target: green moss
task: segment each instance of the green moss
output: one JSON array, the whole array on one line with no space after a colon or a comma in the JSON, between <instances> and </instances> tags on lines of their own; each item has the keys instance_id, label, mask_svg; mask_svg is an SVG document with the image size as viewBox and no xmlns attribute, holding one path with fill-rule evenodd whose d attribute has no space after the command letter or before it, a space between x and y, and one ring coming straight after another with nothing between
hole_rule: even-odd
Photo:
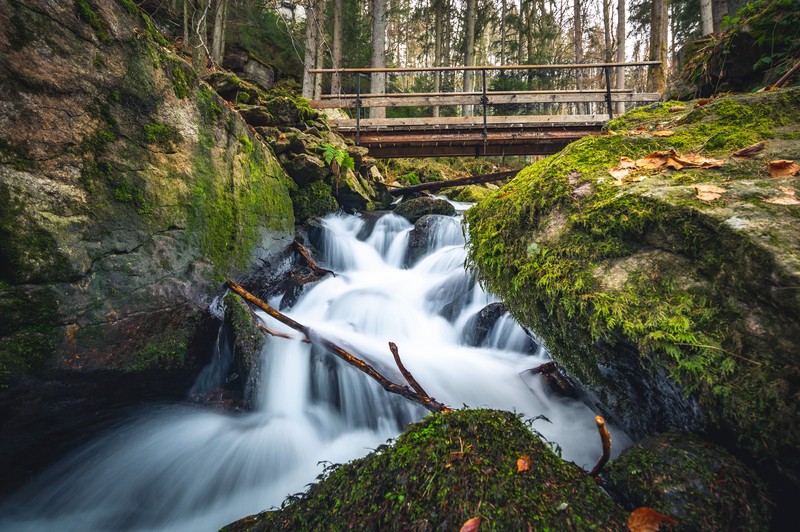
<instances>
[{"instance_id":1,"label":"green moss","mask_svg":"<svg viewBox=\"0 0 800 532\"><path fill-rule=\"evenodd\" d=\"M311 217L322 216L337 211L339 206L331 191L331 185L322 180L312 182L306 186L297 188L291 195L296 219L300 223Z\"/></svg>"},{"instance_id":2,"label":"green moss","mask_svg":"<svg viewBox=\"0 0 800 532\"><path fill-rule=\"evenodd\" d=\"M800 431L790 427L799 410L791 395L798 389L785 377L786 368L794 368L791 327L796 304L784 298L785 310L775 310L776 302L752 303L774 292L769 280L779 268L772 253L788 255L796 244L786 241L774 245L757 234L743 233L722 222L733 214L723 208L746 202L745 213L757 212L770 227L779 228L793 208L777 210L762 201L767 197L755 180L766 176L763 162L728 163L723 169L646 175L645 182L615 187L608 172L624 156L634 159L677 145L699 150L703 145L722 155L757 140L768 140L773 112L800 121L799 91L786 91L786 95L762 95L718 100L691 113L683 124L673 123L674 138L617 135L586 138L523 170L514 181L467 212L470 237L469 258L486 287L504 298L517 319L541 335L555 358L582 381L599 385L605 381L597 368L613 361L608 347L622 337L632 341L647 359L666 369L686 392L698 396L711 424L737 432L742 446L762 457L791 453L800 446ZM696 199L693 183L722 183L731 190L715 204ZM669 112L662 104L634 114L637 123L660 122ZM752 320L765 324L763 334L751 334ZM775 181L763 181L767 191L775 190ZM761 442L766 433L770 448ZM628 114L619 123L631 123ZM791 239L793 232L780 233Z\"/></svg>"},{"instance_id":3,"label":"green moss","mask_svg":"<svg viewBox=\"0 0 800 532\"><path fill-rule=\"evenodd\" d=\"M120 0L130 16L141 20L145 28L146 33L149 38L162 46L168 46L169 44L160 32L155 27L152 22L152 19L142 10L138 6L133 0Z\"/></svg>"},{"instance_id":4,"label":"green moss","mask_svg":"<svg viewBox=\"0 0 800 532\"><path fill-rule=\"evenodd\" d=\"M280 510L251 516L229 526L223 530L345 530L354 527L366 530L385 530L403 527L413 530L457 530L470 518L481 517L480 530L603 530L623 528L625 515L583 470L560 459L512 413L483 410L465 410L432 416L412 426L391 446L382 446L368 456L345 465L327 469L319 483L313 485L302 495L290 497ZM518 472L517 461L523 455L530 456L530 470Z\"/></svg>"},{"instance_id":5,"label":"green moss","mask_svg":"<svg viewBox=\"0 0 800 532\"><path fill-rule=\"evenodd\" d=\"M143 137L146 143L158 145L164 150L170 153L174 151L174 145L178 143L182 140L180 133L174 126L158 123L152 123L145 125Z\"/></svg>"},{"instance_id":6,"label":"green moss","mask_svg":"<svg viewBox=\"0 0 800 532\"><path fill-rule=\"evenodd\" d=\"M75 0L75 6L79 17L90 25L101 42L107 43L112 40L108 34L108 27L104 20L96 13L95 8L88 0Z\"/></svg>"},{"instance_id":7,"label":"green moss","mask_svg":"<svg viewBox=\"0 0 800 532\"><path fill-rule=\"evenodd\" d=\"M169 57L172 67L170 70L172 81L174 94L180 99L184 99L188 97L192 91L192 89L196 83L196 75L189 64L175 57Z\"/></svg>"},{"instance_id":8,"label":"green moss","mask_svg":"<svg viewBox=\"0 0 800 532\"><path fill-rule=\"evenodd\" d=\"M628 503L631 508L648 507L670 516L678 522L673 529L677 531L708 530L769 530L770 512L765 486L756 475L729 453L689 434L668 433L644 440L625 450L622 455L611 463L603 475L610 490L617 496Z\"/></svg>"},{"instance_id":9,"label":"green moss","mask_svg":"<svg viewBox=\"0 0 800 532\"><path fill-rule=\"evenodd\" d=\"M476 185L469 185L467 186L454 188L445 190L445 194L452 200L462 202L476 203L491 195L492 191L488 188Z\"/></svg>"},{"instance_id":10,"label":"green moss","mask_svg":"<svg viewBox=\"0 0 800 532\"><path fill-rule=\"evenodd\" d=\"M183 367L186 361L186 357L189 333L185 331L168 331L151 338L144 347L135 353L122 369L127 372L137 372L152 369L170 370Z\"/></svg>"}]
</instances>

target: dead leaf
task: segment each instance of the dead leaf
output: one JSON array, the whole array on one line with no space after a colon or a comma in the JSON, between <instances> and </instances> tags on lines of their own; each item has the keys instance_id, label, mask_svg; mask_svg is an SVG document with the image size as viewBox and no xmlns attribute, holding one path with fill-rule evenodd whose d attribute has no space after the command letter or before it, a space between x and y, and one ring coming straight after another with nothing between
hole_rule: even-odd
<instances>
[{"instance_id":1,"label":"dead leaf","mask_svg":"<svg viewBox=\"0 0 800 532\"><path fill-rule=\"evenodd\" d=\"M651 508L641 507L636 509L631 513L627 522L627 526L631 532L657 532L660 528L662 524L676 524L677 521L656 511Z\"/></svg>"},{"instance_id":2,"label":"dead leaf","mask_svg":"<svg viewBox=\"0 0 800 532\"><path fill-rule=\"evenodd\" d=\"M635 163L637 169L642 169L651 170L660 168L666 165L670 156L670 152L663 151L665 152L654 152L645 156L644 158L638 159Z\"/></svg>"},{"instance_id":3,"label":"dead leaf","mask_svg":"<svg viewBox=\"0 0 800 532\"><path fill-rule=\"evenodd\" d=\"M517 468L518 472L528 471L530 468L530 457L527 455L521 455L517 461Z\"/></svg>"},{"instance_id":4,"label":"dead leaf","mask_svg":"<svg viewBox=\"0 0 800 532\"><path fill-rule=\"evenodd\" d=\"M676 106L672 106L669 108L669 112L678 112L685 111L687 107L683 106L677 105Z\"/></svg>"},{"instance_id":5,"label":"dead leaf","mask_svg":"<svg viewBox=\"0 0 800 532\"><path fill-rule=\"evenodd\" d=\"M713 100L713 96L708 98L703 98L698 100L695 104L695 108L698 107L705 105L709 103Z\"/></svg>"},{"instance_id":6,"label":"dead leaf","mask_svg":"<svg viewBox=\"0 0 800 532\"><path fill-rule=\"evenodd\" d=\"M794 195L796 194L796 190L794 188L786 186L778 186L778 189L788 195Z\"/></svg>"},{"instance_id":7,"label":"dead leaf","mask_svg":"<svg viewBox=\"0 0 800 532\"><path fill-rule=\"evenodd\" d=\"M740 149L734 152L731 156L738 157L747 158L756 156L763 152L765 148L766 143L762 141Z\"/></svg>"},{"instance_id":8,"label":"dead leaf","mask_svg":"<svg viewBox=\"0 0 800 532\"><path fill-rule=\"evenodd\" d=\"M465 522L460 529L460 532L475 532L479 530L480 524L480 517L473 517Z\"/></svg>"},{"instance_id":9,"label":"dead leaf","mask_svg":"<svg viewBox=\"0 0 800 532\"><path fill-rule=\"evenodd\" d=\"M696 194L697 199L704 201L713 201L720 198L722 194L726 193L726 189L712 185L698 185L694 187Z\"/></svg>"},{"instance_id":10,"label":"dead leaf","mask_svg":"<svg viewBox=\"0 0 800 532\"><path fill-rule=\"evenodd\" d=\"M609 169L609 174L617 180L621 181L631 173L636 167L636 162L629 158L628 157L622 156L619 163L616 167Z\"/></svg>"},{"instance_id":11,"label":"dead leaf","mask_svg":"<svg viewBox=\"0 0 800 532\"><path fill-rule=\"evenodd\" d=\"M676 132L669 130L660 130L653 133L653 136L658 137L669 137L673 136Z\"/></svg>"},{"instance_id":12,"label":"dead leaf","mask_svg":"<svg viewBox=\"0 0 800 532\"><path fill-rule=\"evenodd\" d=\"M786 186L779 186L778 189L784 192L784 196L763 200L767 203L781 205L800 205L800 200L796 196L796 191L794 188Z\"/></svg>"},{"instance_id":13,"label":"dead leaf","mask_svg":"<svg viewBox=\"0 0 800 532\"><path fill-rule=\"evenodd\" d=\"M686 154L682 155L673 150L672 149L671 156L672 159L683 167L702 168L706 169L723 167L724 162L723 160L709 158L696 154Z\"/></svg>"},{"instance_id":14,"label":"dead leaf","mask_svg":"<svg viewBox=\"0 0 800 532\"><path fill-rule=\"evenodd\" d=\"M776 160L768 162L770 176L774 178L794 176L800 171L800 167L791 160Z\"/></svg>"}]
</instances>

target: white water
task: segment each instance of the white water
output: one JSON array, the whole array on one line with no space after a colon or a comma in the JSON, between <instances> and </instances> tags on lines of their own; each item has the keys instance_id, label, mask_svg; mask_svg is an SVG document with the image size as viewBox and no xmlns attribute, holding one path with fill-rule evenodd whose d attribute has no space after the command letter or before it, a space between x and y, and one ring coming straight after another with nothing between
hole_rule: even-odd
<instances>
[{"instance_id":1,"label":"white water","mask_svg":"<svg viewBox=\"0 0 800 532\"><path fill-rule=\"evenodd\" d=\"M256 412L236 415L184 405L150 407L135 419L74 454L0 506L0 530L214 530L236 519L280 504L287 494L303 490L321 471L320 461L343 462L363 455L401 432L407 422L422 418L427 412L402 399L385 393L377 384L332 356L297 341L271 338L263 350L263 379ZM429 253L409 268L402 267L411 224L391 214L380 219L365 242L356 238L365 222L353 216L328 217L322 262L338 273L308 289L287 314L361 356L396 382L403 382L392 360L387 342L396 342L405 365L428 392L449 406L490 407L517 411L528 417L544 415L553 422L537 421L534 426L548 439L559 444L566 459L591 468L601 451L592 412L580 403L548 396L539 377L521 377L521 373L546 361L546 352L535 348L523 330L509 317L502 317L479 348L462 346L462 328L476 312L495 299L484 292L463 268L465 249L458 219L440 217L435 221L436 232L428 241ZM628 444L624 434L614 430L615 452ZM284 330L283 326L264 316L271 328Z\"/></svg>"}]
</instances>

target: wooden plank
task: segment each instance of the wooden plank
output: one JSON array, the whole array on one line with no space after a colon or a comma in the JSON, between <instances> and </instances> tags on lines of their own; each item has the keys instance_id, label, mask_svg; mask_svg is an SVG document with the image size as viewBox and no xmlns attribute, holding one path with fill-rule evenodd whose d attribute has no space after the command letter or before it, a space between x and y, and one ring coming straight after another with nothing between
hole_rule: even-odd
<instances>
[{"instance_id":1,"label":"wooden plank","mask_svg":"<svg viewBox=\"0 0 800 532\"><path fill-rule=\"evenodd\" d=\"M479 96L483 93L479 91L471 91L473 92L425 93L406 92L402 93L364 94L359 95L362 99L366 99L378 97L417 97L440 96ZM526 94L563 94L606 93L605 89L579 89L572 90L568 89L562 90L542 90L520 91L493 91L487 92L487 95L503 95ZM353 93L344 93L339 95L325 94L321 95L321 99L354 99L358 96ZM633 89L611 89L611 93L633 93Z\"/></svg>"},{"instance_id":2,"label":"wooden plank","mask_svg":"<svg viewBox=\"0 0 800 532\"><path fill-rule=\"evenodd\" d=\"M361 107L366 108L380 107L433 106L462 105L481 105L481 97L477 95L473 96L463 96L441 95L424 97L375 97L362 100ZM487 94L489 105L549 103L559 104L564 103L606 103L606 93L574 94L519 94L497 95ZM660 95L656 93L611 93L611 102L655 102L661 99ZM356 108L356 99L332 99L330 100L314 100L310 102L311 107L319 109L328 108Z\"/></svg>"},{"instance_id":3,"label":"wooden plank","mask_svg":"<svg viewBox=\"0 0 800 532\"><path fill-rule=\"evenodd\" d=\"M609 62L586 64L587 63L575 64L523 65L506 65L502 66L496 65L436 67L405 67L383 68L354 68L332 69L311 69L307 71L312 74L336 74L361 73L365 74L378 73L444 72L453 71L463 71L468 70L472 71L535 70L578 69L585 69L611 67L654 66L662 63L658 61L641 61L625 63Z\"/></svg>"},{"instance_id":4,"label":"wooden plank","mask_svg":"<svg viewBox=\"0 0 800 532\"><path fill-rule=\"evenodd\" d=\"M594 114L592 115L530 115L508 116L487 116L487 125L549 125L554 126L584 124L603 124L609 119L607 114ZM425 126L446 128L452 126L482 127L483 122L482 117L440 117L436 118L428 117L400 118L372 119L361 119L360 124L361 128L382 127L404 127ZM339 129L356 128L356 119L343 119L329 121Z\"/></svg>"}]
</instances>

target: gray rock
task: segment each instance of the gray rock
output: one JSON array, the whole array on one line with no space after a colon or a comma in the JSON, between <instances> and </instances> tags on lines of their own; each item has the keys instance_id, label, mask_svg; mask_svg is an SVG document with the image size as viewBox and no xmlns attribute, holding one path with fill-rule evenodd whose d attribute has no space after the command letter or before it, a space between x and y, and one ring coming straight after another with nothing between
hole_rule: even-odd
<instances>
[{"instance_id":1,"label":"gray rock","mask_svg":"<svg viewBox=\"0 0 800 532\"><path fill-rule=\"evenodd\" d=\"M421 197L402 202L395 210L395 213L406 218L412 223L416 223L421 217L431 214L435 214L449 216L455 216L456 212L452 204L445 200L426 197Z\"/></svg>"}]
</instances>

